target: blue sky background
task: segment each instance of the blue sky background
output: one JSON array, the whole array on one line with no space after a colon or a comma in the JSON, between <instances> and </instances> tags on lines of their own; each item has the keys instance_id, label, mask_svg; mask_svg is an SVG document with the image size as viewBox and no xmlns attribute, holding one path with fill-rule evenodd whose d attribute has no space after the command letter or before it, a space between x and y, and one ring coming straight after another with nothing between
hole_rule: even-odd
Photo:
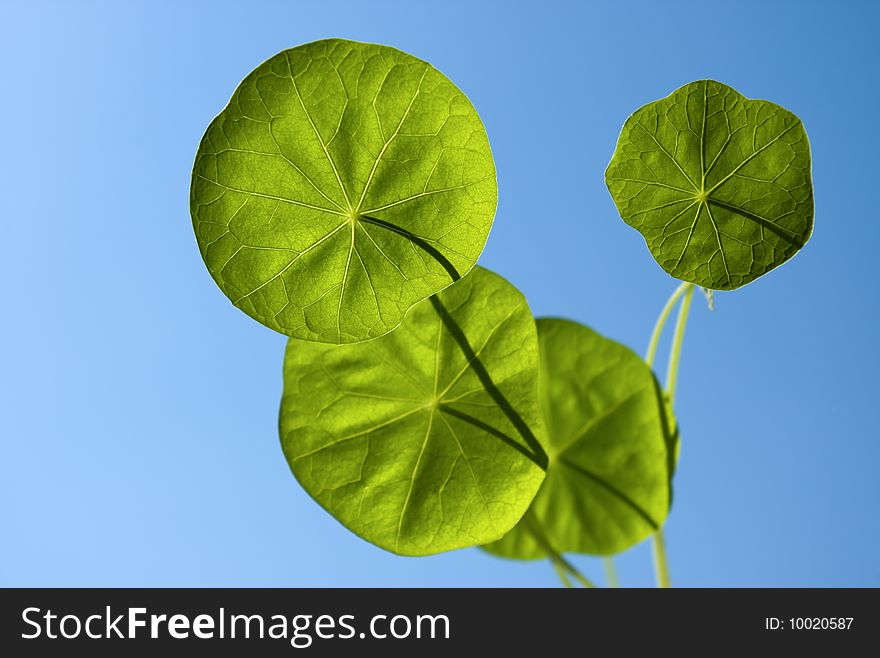
<instances>
[{"instance_id":1,"label":"blue sky background","mask_svg":"<svg viewBox=\"0 0 880 658\"><path fill-rule=\"evenodd\" d=\"M677 405L684 438L667 538L674 585L880 585L880 500L878 406L877 188L878 4L867 2L383 2L45 3L4 1L0 29L2 227L0 361L0 585L409 586L556 585L549 564L505 562L472 549L421 559L394 557L350 534L307 496L293 479L279 447L276 426L284 339L233 308L210 279L195 246L188 210L189 175L198 140L244 75L278 50L330 36L392 44L433 63L469 95L488 129L498 171L501 203L481 264L507 277L527 295L534 313L571 316L643 352L657 313L675 284L651 259L639 234L620 222L603 182L603 172L627 114L689 81L707 76L789 108L804 120L813 149L817 225L811 242L797 258L743 290L718 295L716 312L696 297L683 354ZM623 585L652 585L649 547L642 544L617 560ZM598 559L574 558L589 576L602 580Z\"/></svg>"}]
</instances>

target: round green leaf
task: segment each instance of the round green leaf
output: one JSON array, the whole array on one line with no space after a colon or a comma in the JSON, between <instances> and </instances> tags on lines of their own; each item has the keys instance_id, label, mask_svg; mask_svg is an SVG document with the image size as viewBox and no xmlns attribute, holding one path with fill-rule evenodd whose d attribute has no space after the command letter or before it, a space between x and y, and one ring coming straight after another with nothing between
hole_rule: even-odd
<instances>
[{"instance_id":1,"label":"round green leaf","mask_svg":"<svg viewBox=\"0 0 880 658\"><path fill-rule=\"evenodd\" d=\"M656 531L667 516L671 498L671 476L676 439L670 429L674 426L666 399L650 368L634 352L578 323L559 319L539 319L537 323L541 357L540 398L549 437L549 463L546 478L531 507L532 516L542 527L546 538L556 551L607 555L623 551ZM490 552L507 558L530 559L548 557L524 521L502 539L483 548Z\"/></svg>"},{"instance_id":2,"label":"round green leaf","mask_svg":"<svg viewBox=\"0 0 880 658\"><path fill-rule=\"evenodd\" d=\"M666 272L677 278L709 288L727 290L743 286L791 258L808 240L812 231L814 210L809 141L799 117L768 101L748 99L730 87L708 79L684 85L669 96L640 108L626 121L606 173L606 183L624 221L641 232L653 256Z\"/></svg>"},{"instance_id":3,"label":"round green leaf","mask_svg":"<svg viewBox=\"0 0 880 658\"><path fill-rule=\"evenodd\" d=\"M328 343L352 343L379 336L396 327L411 306L440 290L473 267L487 239L496 208L497 194L494 164L484 127L467 97L431 65L393 48L333 39L311 43L282 52L260 65L239 85L226 108L210 124L200 144L191 179L191 214L200 250L213 279L235 305L270 328L297 338Z\"/></svg>"},{"instance_id":4,"label":"round green leaf","mask_svg":"<svg viewBox=\"0 0 880 658\"><path fill-rule=\"evenodd\" d=\"M543 479L546 466L545 435L538 404L538 348L535 324L523 295L500 277L479 267L451 287L413 307L397 330L373 341L336 346L291 339L286 350L280 422L281 443L293 473L308 493L350 530L385 549L404 555L424 555L493 541L509 531L527 509Z\"/></svg>"}]
</instances>

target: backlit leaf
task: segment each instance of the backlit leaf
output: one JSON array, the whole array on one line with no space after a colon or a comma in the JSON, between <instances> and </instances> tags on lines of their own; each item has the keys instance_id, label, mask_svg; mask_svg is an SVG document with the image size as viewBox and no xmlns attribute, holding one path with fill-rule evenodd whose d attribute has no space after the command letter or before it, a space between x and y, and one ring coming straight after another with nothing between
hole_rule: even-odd
<instances>
[{"instance_id":1,"label":"backlit leaf","mask_svg":"<svg viewBox=\"0 0 880 658\"><path fill-rule=\"evenodd\" d=\"M282 447L294 474L305 489L345 526L369 541L399 554L422 555L484 543L501 537L520 519L540 486L546 466L546 440L538 404L538 345L534 321L523 296L501 277L479 267L451 287L413 307L397 330L372 341L337 346L291 339L286 350L280 424Z\"/></svg>"},{"instance_id":2,"label":"backlit leaf","mask_svg":"<svg viewBox=\"0 0 880 658\"><path fill-rule=\"evenodd\" d=\"M802 122L794 114L768 101L747 99L733 89L715 81L703 80L685 85L667 97L639 108L625 123L614 154L606 172L606 182L623 220L641 232L654 258L671 276L713 289L733 289L748 283L791 258L807 241L812 233L814 207L809 143Z\"/></svg>"},{"instance_id":3,"label":"backlit leaf","mask_svg":"<svg viewBox=\"0 0 880 658\"><path fill-rule=\"evenodd\" d=\"M467 97L431 65L390 47L334 39L315 42L281 52L256 68L236 89L227 107L210 124L198 149L191 183L191 213L200 251L215 282L237 307L271 328L294 337L329 343L353 343L382 335L397 326L410 306L441 290L473 267L484 245L494 217L497 194L494 166L485 130Z\"/></svg>"},{"instance_id":4,"label":"backlit leaf","mask_svg":"<svg viewBox=\"0 0 880 658\"><path fill-rule=\"evenodd\" d=\"M670 508L670 479L676 440L671 429L674 425L667 403L652 372L640 357L627 348L579 324L562 319L539 319L537 323L541 357L540 398L550 443L547 476L531 507L532 518L542 525L546 538L556 551L608 555L620 552L649 536L661 526ZM548 557L524 521L499 541L483 548L502 557L525 559Z\"/></svg>"}]
</instances>

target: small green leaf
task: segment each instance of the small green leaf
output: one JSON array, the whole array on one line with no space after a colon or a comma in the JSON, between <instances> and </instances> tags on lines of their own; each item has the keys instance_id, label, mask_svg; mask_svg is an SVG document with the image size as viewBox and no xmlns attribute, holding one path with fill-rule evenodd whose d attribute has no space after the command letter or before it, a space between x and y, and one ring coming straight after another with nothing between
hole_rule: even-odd
<instances>
[{"instance_id":1,"label":"small green leaf","mask_svg":"<svg viewBox=\"0 0 880 658\"><path fill-rule=\"evenodd\" d=\"M745 285L789 259L805 245L812 232L814 210L810 150L803 124L796 115L768 101L748 99L729 87L709 79L686 84L669 96L640 108L626 121L606 173L606 182L623 220L641 232L653 256L666 272L677 278L712 289L729 290Z\"/></svg>"},{"instance_id":2,"label":"small green leaf","mask_svg":"<svg viewBox=\"0 0 880 658\"><path fill-rule=\"evenodd\" d=\"M537 321L541 360L540 399L550 441L548 474L531 507L531 517L543 527L544 538L556 551L608 555L623 551L658 530L667 516L671 498L670 482L677 438L670 429L675 426L663 394L650 368L631 350L579 324L561 319L541 319ZM521 522L504 538L483 548L494 554L514 559L534 559L548 556L526 522Z\"/></svg>"},{"instance_id":3,"label":"small green leaf","mask_svg":"<svg viewBox=\"0 0 880 658\"><path fill-rule=\"evenodd\" d=\"M501 277L479 267L451 287L412 308L397 331L361 344L335 346L291 339L286 350L280 422L281 445L294 474L310 495L353 532L387 550L406 555L423 555L484 543L502 537L525 512L542 482L547 462L545 435L538 404L538 346L535 324L524 297Z\"/></svg>"},{"instance_id":4,"label":"small green leaf","mask_svg":"<svg viewBox=\"0 0 880 658\"><path fill-rule=\"evenodd\" d=\"M483 125L467 97L431 65L390 47L334 39L315 42L281 52L256 68L237 88L227 106L208 127L196 156L191 185L191 214L200 251L215 282L237 307L274 330L299 338L328 343L353 343L382 335L397 326L412 305L441 290L473 267L486 241L495 212L497 195L494 164Z\"/></svg>"}]
</instances>

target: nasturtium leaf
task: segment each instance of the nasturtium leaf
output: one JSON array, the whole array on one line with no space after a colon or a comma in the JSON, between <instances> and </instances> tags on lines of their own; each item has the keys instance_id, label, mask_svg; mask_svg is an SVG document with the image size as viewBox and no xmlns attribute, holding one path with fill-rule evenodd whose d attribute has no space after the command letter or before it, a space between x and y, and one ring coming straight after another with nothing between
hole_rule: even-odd
<instances>
[{"instance_id":1,"label":"nasturtium leaf","mask_svg":"<svg viewBox=\"0 0 880 658\"><path fill-rule=\"evenodd\" d=\"M531 520L540 524L546 539L556 551L607 555L620 552L649 536L661 526L668 513L671 497L671 471L676 441L669 406L650 368L633 351L575 322L558 319L537 320L541 360L539 395L549 439L549 464L544 482L531 507ZM516 559L532 559L548 557L525 520L499 541L483 547L493 554Z\"/></svg>"},{"instance_id":2,"label":"nasturtium leaf","mask_svg":"<svg viewBox=\"0 0 880 658\"><path fill-rule=\"evenodd\" d=\"M606 183L624 221L641 232L654 258L671 276L712 289L729 290L745 285L791 258L807 242L812 232L814 207L809 143L802 122L793 113L768 101L748 99L726 85L708 79L687 84L667 97L643 106L626 120L606 174Z\"/></svg>"},{"instance_id":3,"label":"nasturtium leaf","mask_svg":"<svg viewBox=\"0 0 880 658\"><path fill-rule=\"evenodd\" d=\"M328 343L353 343L379 336L395 328L411 306L444 288L473 267L487 239L496 208L497 194L494 164L485 130L472 104L460 90L429 64L391 47L333 39L311 43L281 52L259 66L239 85L225 109L210 124L199 146L191 182L191 214L201 254L214 280L235 305L270 328L297 338Z\"/></svg>"},{"instance_id":4,"label":"nasturtium leaf","mask_svg":"<svg viewBox=\"0 0 880 658\"><path fill-rule=\"evenodd\" d=\"M294 474L310 495L350 530L383 548L399 554L422 555L490 542L507 533L525 512L543 480L547 461L545 432L538 403L539 356L535 324L523 295L499 276L479 267L450 287L413 307L395 331L371 341L347 345L332 345L289 339L284 366L284 390L280 414L280 433L283 450Z\"/></svg>"}]
</instances>

